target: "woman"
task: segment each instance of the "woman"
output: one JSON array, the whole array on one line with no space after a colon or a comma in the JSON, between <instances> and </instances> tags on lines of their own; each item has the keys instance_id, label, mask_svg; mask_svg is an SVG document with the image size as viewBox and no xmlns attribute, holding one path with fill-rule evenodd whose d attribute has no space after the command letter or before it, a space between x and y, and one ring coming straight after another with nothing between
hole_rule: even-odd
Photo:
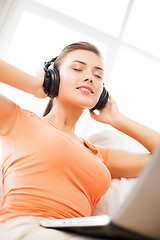
<instances>
[{"instance_id":1,"label":"woman","mask_svg":"<svg viewBox=\"0 0 160 240\"><path fill-rule=\"evenodd\" d=\"M91 117L97 121L108 124L138 141L150 152L146 154L136 154L94 146L83 139L75 135L74 130L77 121L85 109L92 109L97 103L103 91L103 66L100 53L96 47L86 42L80 42L69 45L65 48L54 62L54 66L60 79L59 89L57 94L53 108L47 110L42 119L32 112L22 109L12 101L0 95L0 129L3 151L3 174L4 198L0 214L0 232L4 239L50 239L58 235L57 239L64 238L63 233L38 227L40 220L51 217L54 218L60 218L89 216L94 206L110 186L111 177L135 177L146 164L151 154L160 142L160 134L136 122L129 119L119 112L117 105L114 100L110 97L108 102L100 111L99 116L90 110ZM45 82L44 77L33 77L10 65L0 60L0 81L22 90L40 98L44 98L51 93L50 89L52 84L47 82L49 77L48 68L49 63L45 65Z\"/></svg>"}]
</instances>

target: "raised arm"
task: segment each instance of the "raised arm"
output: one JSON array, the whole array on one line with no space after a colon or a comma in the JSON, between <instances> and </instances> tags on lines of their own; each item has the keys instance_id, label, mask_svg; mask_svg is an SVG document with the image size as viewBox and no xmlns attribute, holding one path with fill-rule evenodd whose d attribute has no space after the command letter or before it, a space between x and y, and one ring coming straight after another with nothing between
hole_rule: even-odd
<instances>
[{"instance_id":1,"label":"raised arm","mask_svg":"<svg viewBox=\"0 0 160 240\"><path fill-rule=\"evenodd\" d=\"M16 88L24 91L31 94L39 98L43 98L46 97L42 88L43 83L44 79L43 77L29 75L29 74L9 64L2 60L0 60L0 82L7 84Z\"/></svg>"},{"instance_id":2,"label":"raised arm","mask_svg":"<svg viewBox=\"0 0 160 240\"><path fill-rule=\"evenodd\" d=\"M4 83L26 92L32 94L37 97L42 98L46 97L46 96L43 91L42 87L43 83L43 76L40 77L32 76L9 64L5 62L2 60L0 60L0 82ZM12 124L14 118L15 112L15 105L12 101L0 94L0 133L4 133L9 129Z\"/></svg>"},{"instance_id":3,"label":"raised arm","mask_svg":"<svg viewBox=\"0 0 160 240\"><path fill-rule=\"evenodd\" d=\"M118 130L126 134L134 139L140 143L151 153L153 152L160 142L160 134L152 129L141 124L127 117L122 114L119 114L115 119L113 122L112 126Z\"/></svg>"},{"instance_id":4,"label":"raised arm","mask_svg":"<svg viewBox=\"0 0 160 240\"><path fill-rule=\"evenodd\" d=\"M144 146L149 152L148 154L143 154L131 153L123 151L117 150L113 150L109 151L107 165L111 172L112 176L117 177L136 177L139 172L145 165L148 161L150 155L160 143L160 133L157 132L125 116L119 112L117 105L114 100L110 96L110 100L104 109L102 109L99 115L95 115L95 114L91 112L91 116L96 120L110 125L120 131L126 134L134 139Z\"/></svg>"}]
</instances>

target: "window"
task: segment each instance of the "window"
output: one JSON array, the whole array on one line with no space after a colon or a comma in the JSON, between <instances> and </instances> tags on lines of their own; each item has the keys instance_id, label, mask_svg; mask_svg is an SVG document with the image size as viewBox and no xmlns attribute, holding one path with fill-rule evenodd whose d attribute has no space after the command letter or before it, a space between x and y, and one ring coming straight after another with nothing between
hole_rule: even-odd
<instances>
[{"instance_id":1,"label":"window","mask_svg":"<svg viewBox=\"0 0 160 240\"><path fill-rule=\"evenodd\" d=\"M106 33L110 35L117 36L119 34L123 21L128 4L129 0L101 0L97 1L89 0L82 0L79 2L74 1L76 0L66 0L68 1L60 0L54 0L54 5L52 0L34 0L62 13L88 25L93 27Z\"/></svg>"},{"instance_id":2,"label":"window","mask_svg":"<svg viewBox=\"0 0 160 240\"><path fill-rule=\"evenodd\" d=\"M159 88L160 70L160 63L137 53L125 47L121 47L117 55L116 59L110 79L108 86L111 92L116 98L119 107L122 112L133 119L140 122L144 125L149 126L153 129L160 131L160 128L157 119L159 116L158 112L160 100Z\"/></svg>"},{"instance_id":3,"label":"window","mask_svg":"<svg viewBox=\"0 0 160 240\"><path fill-rule=\"evenodd\" d=\"M124 41L125 41L143 50L160 58L160 49L159 45L160 41L160 29L159 31L160 15L159 13L160 9L160 1L158 0L153 0L155 1L149 0L140 0L142 1L135 0L134 2L132 11L130 15L124 35Z\"/></svg>"}]
</instances>

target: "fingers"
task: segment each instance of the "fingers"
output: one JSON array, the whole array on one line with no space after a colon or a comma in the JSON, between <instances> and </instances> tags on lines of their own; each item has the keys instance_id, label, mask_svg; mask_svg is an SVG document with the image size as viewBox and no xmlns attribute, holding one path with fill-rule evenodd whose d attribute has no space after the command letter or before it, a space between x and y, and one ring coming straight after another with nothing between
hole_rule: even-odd
<instances>
[{"instance_id":1,"label":"fingers","mask_svg":"<svg viewBox=\"0 0 160 240\"><path fill-rule=\"evenodd\" d=\"M109 101L114 101L113 97L110 95L109 96Z\"/></svg>"}]
</instances>

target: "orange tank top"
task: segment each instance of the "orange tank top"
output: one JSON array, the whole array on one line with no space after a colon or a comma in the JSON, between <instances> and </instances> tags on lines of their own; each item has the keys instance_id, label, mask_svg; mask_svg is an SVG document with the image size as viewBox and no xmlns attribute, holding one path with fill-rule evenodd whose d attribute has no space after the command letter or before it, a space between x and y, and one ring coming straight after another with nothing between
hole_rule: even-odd
<instances>
[{"instance_id":1,"label":"orange tank top","mask_svg":"<svg viewBox=\"0 0 160 240\"><path fill-rule=\"evenodd\" d=\"M2 170L4 197L0 213L0 222L2 222L18 216L33 216L58 218L79 217L90 216L92 209L104 193L106 192L110 185L111 179L110 173L103 161L107 161L108 149L99 148L91 144L84 140L84 145L79 144L66 134L58 130L54 125L30 111L22 109L16 104L16 116L11 128L6 134L1 135L2 149Z\"/></svg>"}]
</instances>

